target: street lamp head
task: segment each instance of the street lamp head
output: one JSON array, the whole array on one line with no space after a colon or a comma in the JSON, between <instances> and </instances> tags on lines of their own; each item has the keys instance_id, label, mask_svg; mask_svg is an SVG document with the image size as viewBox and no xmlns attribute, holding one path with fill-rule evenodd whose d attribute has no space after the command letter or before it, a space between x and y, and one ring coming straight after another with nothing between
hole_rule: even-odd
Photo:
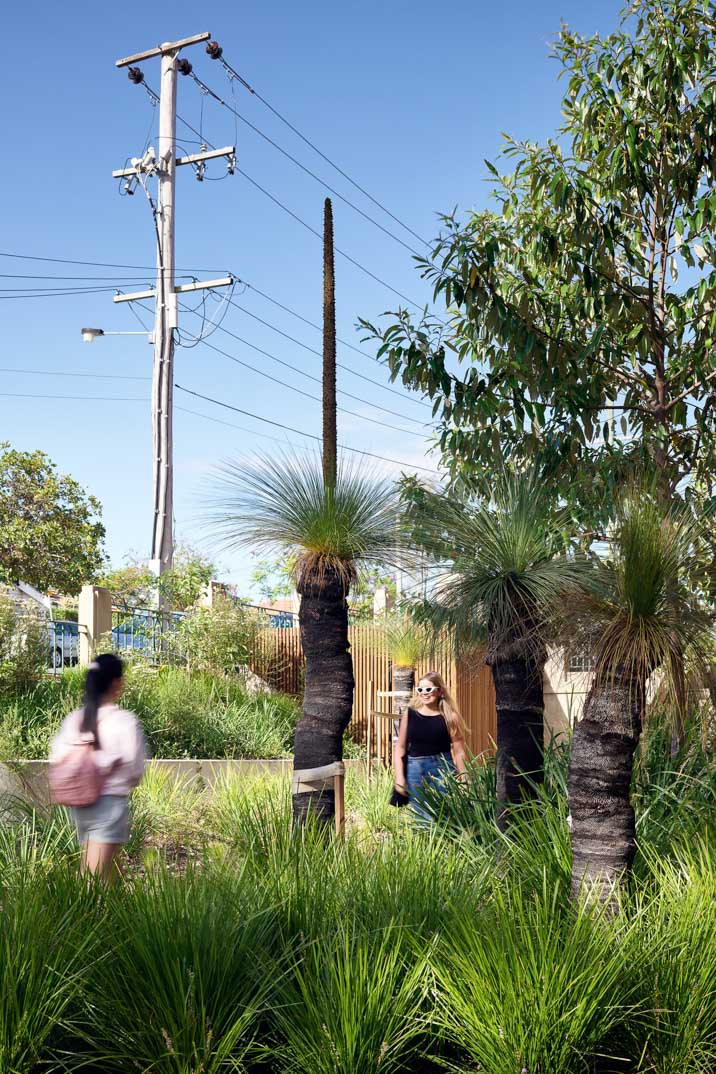
<instances>
[{"instance_id":1,"label":"street lamp head","mask_svg":"<svg viewBox=\"0 0 716 1074\"><path fill-rule=\"evenodd\" d=\"M81 333L83 341L87 343L91 343L96 338L105 334L103 329L99 328L83 327Z\"/></svg>"}]
</instances>

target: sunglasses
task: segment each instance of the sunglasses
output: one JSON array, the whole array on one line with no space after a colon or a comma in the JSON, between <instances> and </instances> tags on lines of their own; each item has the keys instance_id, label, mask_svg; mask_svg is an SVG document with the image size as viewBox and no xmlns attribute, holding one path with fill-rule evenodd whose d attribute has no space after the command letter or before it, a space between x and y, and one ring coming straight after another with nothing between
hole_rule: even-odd
<instances>
[{"instance_id":1,"label":"sunglasses","mask_svg":"<svg viewBox=\"0 0 716 1074\"><path fill-rule=\"evenodd\" d=\"M417 693L431 693L437 691L438 687L434 686L427 687L423 687L417 686Z\"/></svg>"}]
</instances>

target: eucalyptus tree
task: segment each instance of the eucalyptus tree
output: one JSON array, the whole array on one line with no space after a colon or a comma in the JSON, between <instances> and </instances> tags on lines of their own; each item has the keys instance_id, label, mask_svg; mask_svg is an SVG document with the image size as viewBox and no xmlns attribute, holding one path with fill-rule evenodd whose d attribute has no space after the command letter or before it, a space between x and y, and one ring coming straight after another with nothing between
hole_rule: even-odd
<instances>
[{"instance_id":1,"label":"eucalyptus tree","mask_svg":"<svg viewBox=\"0 0 716 1074\"><path fill-rule=\"evenodd\" d=\"M583 37L563 25L553 49L567 87L562 106L564 122L556 137L542 144L508 138L497 165L488 162L494 209L444 217L442 231L419 269L434 285L436 302L444 302L450 317L417 322L400 310L383 329L364 323L377 338L394 376L434 398L445 462L455 476L473 476L491 455L536 457L549 466L563 496L585 508L590 526L624 476L638 469L655 472L663 497L676 498L689 483L710 487L716 475L716 372L713 361L716 329L716 17L712 0L635 0L626 7L620 29L606 37Z\"/></svg>"},{"instance_id":2,"label":"eucalyptus tree","mask_svg":"<svg viewBox=\"0 0 716 1074\"><path fill-rule=\"evenodd\" d=\"M575 633L581 628L595 640L595 675L582 715L573 733L569 778L569 793L573 853L572 886L575 896L585 881L595 885L602 901L609 901L628 875L636 847L634 810L630 798L634 754L642 732L649 684L659 677L680 693L684 654L694 666L705 663L711 620L687 578L695 537L692 518L682 507L665 510L651 499L641 496L624 499L618 510L609 555L597 561L587 589L573 602Z\"/></svg>"},{"instance_id":3,"label":"eucalyptus tree","mask_svg":"<svg viewBox=\"0 0 716 1074\"><path fill-rule=\"evenodd\" d=\"M415 611L438 630L448 630L458 651L481 655L492 670L497 710L497 779L498 821L507 822L509 804L535 795L543 776L544 711L543 672L549 636L566 597L583 584L588 568L585 561L567 552L567 513L554 508L554 495L536 468L526 473L500 472L489 496L468 502L412 484L406 487L409 534L436 563L443 563L443 574L434 583L433 598Z\"/></svg>"},{"instance_id":4,"label":"eucalyptus tree","mask_svg":"<svg viewBox=\"0 0 716 1074\"><path fill-rule=\"evenodd\" d=\"M291 552L293 574L300 601L299 618L301 642L306 664L303 712L295 732L294 765L296 770L316 769L342 759L343 734L352 715L354 680L348 635L348 595L361 570L376 564L399 565L405 562L396 531L399 502L394 484L338 459L334 482L324 481L323 458L318 455L265 457L249 465L239 461L225 465L217 476L211 515L216 532L222 536L225 546L269 553ZM333 817L335 804L332 789L319 792L304 792L294 795L294 818L301 822L310 812L326 823Z\"/></svg>"}]
</instances>

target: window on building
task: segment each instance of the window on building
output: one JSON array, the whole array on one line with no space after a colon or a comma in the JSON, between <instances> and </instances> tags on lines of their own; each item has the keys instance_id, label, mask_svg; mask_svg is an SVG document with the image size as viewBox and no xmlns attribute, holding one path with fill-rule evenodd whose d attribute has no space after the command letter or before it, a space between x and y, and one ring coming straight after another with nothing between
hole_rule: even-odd
<instances>
[{"instance_id":1,"label":"window on building","mask_svg":"<svg viewBox=\"0 0 716 1074\"><path fill-rule=\"evenodd\" d=\"M567 660L567 672L571 674L578 674L590 672L594 670L595 663L593 655L590 650L584 649L569 654Z\"/></svg>"}]
</instances>

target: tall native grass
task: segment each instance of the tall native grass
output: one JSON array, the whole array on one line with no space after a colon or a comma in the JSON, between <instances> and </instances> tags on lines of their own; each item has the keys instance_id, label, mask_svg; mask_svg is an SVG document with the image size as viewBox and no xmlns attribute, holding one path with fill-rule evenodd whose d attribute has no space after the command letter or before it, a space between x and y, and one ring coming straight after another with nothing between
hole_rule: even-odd
<instances>
[{"instance_id":1,"label":"tall native grass","mask_svg":"<svg viewBox=\"0 0 716 1074\"><path fill-rule=\"evenodd\" d=\"M274 1018L281 1040L277 1050L281 1069L289 1074L389 1074L403 1070L414 1059L428 1028L430 974L425 952L407 953L390 928L373 934L346 925L330 938L312 944L294 964L282 987Z\"/></svg>"},{"instance_id":2,"label":"tall native grass","mask_svg":"<svg viewBox=\"0 0 716 1074\"><path fill-rule=\"evenodd\" d=\"M3 871L0 880L0 1071L4 1074L19 1074L37 1069L37 1063L55 1058L65 1036L77 1030L78 1016L88 980L104 953L101 942L102 910L90 888L80 882L75 871L61 862L58 867L31 857L23 861L21 856L15 868Z\"/></svg>"},{"instance_id":3,"label":"tall native grass","mask_svg":"<svg viewBox=\"0 0 716 1074\"><path fill-rule=\"evenodd\" d=\"M648 735L634 781L641 845L633 889L612 917L569 899L569 836L561 749L548 749L548 777L539 799L516 809L507 833L499 833L489 810L484 828L437 823L431 831L416 831L406 810L384 812L391 779L386 774L367 786L361 773L351 773L347 796L350 823L344 843L314 825L291 829L289 776L219 779L212 790L152 775L132 806L143 827L122 883L108 893L77 881L77 854L67 816L6 803L0 831L0 1074L45 1070L150 1070L163 1074L253 1070L269 1073L369 1071L415 1074L434 1063L495 1074L575 1074L594 1069L603 1074L713 1074L716 1061L716 872L712 857L713 806L697 807L711 776L695 755L672 761ZM475 787L454 789L483 803L494 793L490 769L474 770ZM188 865L145 848L171 846L188 841Z\"/></svg>"},{"instance_id":4,"label":"tall native grass","mask_svg":"<svg viewBox=\"0 0 716 1074\"><path fill-rule=\"evenodd\" d=\"M275 910L262 898L258 884L244 885L240 869L202 873L192 870L180 877L159 868L142 882L113 892L109 903L111 957L97 963L91 977L87 1011L90 1017L83 1031L86 1053L104 1070L148 1069L159 1074L213 1074L221 1070L241 1071L256 1048L256 1035L281 973L266 973L266 967L280 965Z\"/></svg>"}]
</instances>

